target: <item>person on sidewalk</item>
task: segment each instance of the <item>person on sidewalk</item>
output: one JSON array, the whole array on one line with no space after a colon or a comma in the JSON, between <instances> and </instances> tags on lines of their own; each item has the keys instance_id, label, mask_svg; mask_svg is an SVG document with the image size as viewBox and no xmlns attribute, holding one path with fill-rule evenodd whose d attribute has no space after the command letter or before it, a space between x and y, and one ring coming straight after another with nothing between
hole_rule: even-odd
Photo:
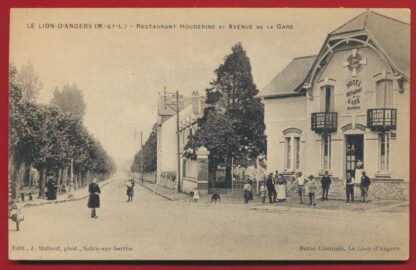
<instances>
[{"instance_id":1,"label":"person on sidewalk","mask_svg":"<svg viewBox=\"0 0 416 270\"><path fill-rule=\"evenodd\" d=\"M361 192L361 196L362 202L364 202L368 203L368 199L367 201L369 187L371 184L370 178L367 176L365 171L362 171L361 181L360 186Z\"/></svg>"},{"instance_id":2,"label":"person on sidewalk","mask_svg":"<svg viewBox=\"0 0 416 270\"><path fill-rule=\"evenodd\" d=\"M272 203L276 202L276 198L277 194L274 183L273 175L272 171L267 177L266 181L266 185L269 198L269 202Z\"/></svg>"},{"instance_id":3,"label":"person on sidewalk","mask_svg":"<svg viewBox=\"0 0 416 270\"><path fill-rule=\"evenodd\" d=\"M132 202L133 200L134 192L134 188L135 184L134 179L132 179L127 181L127 194L128 198L127 202Z\"/></svg>"},{"instance_id":4,"label":"person on sidewalk","mask_svg":"<svg viewBox=\"0 0 416 270\"><path fill-rule=\"evenodd\" d=\"M299 172L297 177L293 184L297 186L297 190L300 201L299 204L303 204L304 202L303 198L305 191L305 183L308 181L302 176L302 172Z\"/></svg>"},{"instance_id":5,"label":"person on sidewalk","mask_svg":"<svg viewBox=\"0 0 416 270\"><path fill-rule=\"evenodd\" d=\"M53 177L50 177L47 183L47 200L56 200L57 198L57 187L58 187L57 183Z\"/></svg>"},{"instance_id":6,"label":"person on sidewalk","mask_svg":"<svg viewBox=\"0 0 416 270\"><path fill-rule=\"evenodd\" d=\"M346 178L344 182L344 186L346 191L346 203L348 203L351 201L353 204L354 200L354 187L355 181L351 174L348 171Z\"/></svg>"},{"instance_id":7,"label":"person on sidewalk","mask_svg":"<svg viewBox=\"0 0 416 270\"><path fill-rule=\"evenodd\" d=\"M200 195L199 197L199 191L195 188L193 192L193 197L192 201L193 203L197 203L199 199Z\"/></svg>"},{"instance_id":8,"label":"person on sidewalk","mask_svg":"<svg viewBox=\"0 0 416 270\"><path fill-rule=\"evenodd\" d=\"M264 181L261 183L260 190L260 194L262 202L263 203L265 203L267 195L267 192L266 187Z\"/></svg>"},{"instance_id":9,"label":"person on sidewalk","mask_svg":"<svg viewBox=\"0 0 416 270\"><path fill-rule=\"evenodd\" d=\"M100 188L97 183L97 180L94 178L89 186L89 192L90 194L88 202L88 207L91 208L91 218L98 218L98 216L96 214L96 208L99 208L100 206L100 197L99 195L101 192Z\"/></svg>"},{"instance_id":10,"label":"person on sidewalk","mask_svg":"<svg viewBox=\"0 0 416 270\"><path fill-rule=\"evenodd\" d=\"M316 188L317 184L315 180L313 175L310 175L307 182L306 183L308 189L309 201L309 205L311 205L316 206L315 195Z\"/></svg>"},{"instance_id":11,"label":"person on sidewalk","mask_svg":"<svg viewBox=\"0 0 416 270\"><path fill-rule=\"evenodd\" d=\"M244 194L244 202L247 203L250 199L250 194L252 190L251 184L247 181L243 188Z\"/></svg>"},{"instance_id":12,"label":"person on sidewalk","mask_svg":"<svg viewBox=\"0 0 416 270\"><path fill-rule=\"evenodd\" d=\"M281 201L285 201L286 199L286 192L287 182L285 178L284 178L282 174L278 174L276 183L277 189L277 195L276 200L277 202Z\"/></svg>"},{"instance_id":13,"label":"person on sidewalk","mask_svg":"<svg viewBox=\"0 0 416 270\"><path fill-rule=\"evenodd\" d=\"M328 195L331 183L332 183L331 179L328 173L328 171L325 171L324 175L321 179L322 195L321 201L322 200L328 200Z\"/></svg>"}]
</instances>

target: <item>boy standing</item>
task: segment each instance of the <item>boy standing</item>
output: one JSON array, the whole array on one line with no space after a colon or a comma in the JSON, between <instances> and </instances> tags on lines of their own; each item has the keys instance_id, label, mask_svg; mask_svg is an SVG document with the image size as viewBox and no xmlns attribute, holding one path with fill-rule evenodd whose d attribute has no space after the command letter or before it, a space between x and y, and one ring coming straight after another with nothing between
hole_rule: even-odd
<instances>
[{"instance_id":1,"label":"boy standing","mask_svg":"<svg viewBox=\"0 0 416 270\"><path fill-rule=\"evenodd\" d=\"M315 197L316 186L317 186L316 182L313 175L310 175L308 180L306 184L307 184L309 197L309 201L310 201L309 205L311 205L316 206Z\"/></svg>"}]
</instances>

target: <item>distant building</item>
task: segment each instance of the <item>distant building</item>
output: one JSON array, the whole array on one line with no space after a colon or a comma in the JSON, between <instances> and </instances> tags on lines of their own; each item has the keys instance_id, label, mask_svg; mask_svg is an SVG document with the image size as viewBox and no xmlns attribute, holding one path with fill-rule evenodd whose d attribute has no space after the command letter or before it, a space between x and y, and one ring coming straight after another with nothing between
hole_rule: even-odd
<instances>
[{"instance_id":1,"label":"distant building","mask_svg":"<svg viewBox=\"0 0 416 270\"><path fill-rule=\"evenodd\" d=\"M335 178L342 179L348 173L361 177L361 171L355 175L358 160L362 160L364 169L374 182L373 195L382 198L392 198L404 196L400 183L409 179L410 61L410 25L371 11L367 11L329 33L318 55L294 58L259 94L265 106L265 119L267 138L267 155L268 169L290 174L297 170L318 176L327 171Z\"/></svg>"},{"instance_id":2,"label":"distant building","mask_svg":"<svg viewBox=\"0 0 416 270\"><path fill-rule=\"evenodd\" d=\"M158 111L157 140L157 183L172 188L176 188L178 176L178 154L177 139L176 94L164 94L159 96ZM199 117L202 116L205 105L205 100L204 96L200 96L198 92L194 91L190 97L179 96L178 100L179 108L179 129L180 143L179 148L181 160L181 172L183 172L184 147L187 143L191 134L195 133L197 127L196 122Z\"/></svg>"}]
</instances>

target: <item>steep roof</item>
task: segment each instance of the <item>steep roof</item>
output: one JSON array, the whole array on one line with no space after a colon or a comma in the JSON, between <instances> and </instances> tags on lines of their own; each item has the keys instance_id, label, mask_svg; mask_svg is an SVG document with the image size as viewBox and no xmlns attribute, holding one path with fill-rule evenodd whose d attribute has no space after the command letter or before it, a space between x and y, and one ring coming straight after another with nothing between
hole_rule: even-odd
<instances>
[{"instance_id":1,"label":"steep roof","mask_svg":"<svg viewBox=\"0 0 416 270\"><path fill-rule=\"evenodd\" d=\"M372 11L366 11L346 23L333 31L328 35L332 36L359 31L366 31L373 39L386 56L396 68L410 78L410 25L400 21Z\"/></svg>"},{"instance_id":2,"label":"steep roof","mask_svg":"<svg viewBox=\"0 0 416 270\"><path fill-rule=\"evenodd\" d=\"M307 56L294 58L281 72L277 74L267 86L263 88L261 92L258 95L258 97L270 97L292 95L301 95L295 91L302 86L308 73L312 66L316 57L315 55L313 56Z\"/></svg>"}]
</instances>

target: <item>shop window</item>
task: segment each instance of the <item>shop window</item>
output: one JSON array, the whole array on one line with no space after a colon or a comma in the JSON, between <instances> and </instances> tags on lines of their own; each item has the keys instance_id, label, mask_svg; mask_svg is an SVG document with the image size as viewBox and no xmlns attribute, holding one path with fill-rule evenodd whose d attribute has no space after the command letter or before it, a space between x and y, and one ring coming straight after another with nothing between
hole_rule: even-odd
<instances>
[{"instance_id":1,"label":"shop window","mask_svg":"<svg viewBox=\"0 0 416 270\"><path fill-rule=\"evenodd\" d=\"M378 168L380 172L385 172L389 171L389 145L390 137L388 133L383 133L379 134L379 168Z\"/></svg>"},{"instance_id":2,"label":"shop window","mask_svg":"<svg viewBox=\"0 0 416 270\"><path fill-rule=\"evenodd\" d=\"M286 137L285 140L285 169L290 171L299 169L300 167L300 137L296 137L292 136L293 137Z\"/></svg>"},{"instance_id":3,"label":"shop window","mask_svg":"<svg viewBox=\"0 0 416 270\"><path fill-rule=\"evenodd\" d=\"M322 167L321 165L322 170L330 170L331 168L331 136L329 135L323 135L321 139L322 157L322 163L321 161Z\"/></svg>"},{"instance_id":4,"label":"shop window","mask_svg":"<svg viewBox=\"0 0 416 270\"><path fill-rule=\"evenodd\" d=\"M385 79L383 80L377 81L376 90L376 104L377 108L392 108L393 104L393 81L391 80Z\"/></svg>"}]
</instances>

